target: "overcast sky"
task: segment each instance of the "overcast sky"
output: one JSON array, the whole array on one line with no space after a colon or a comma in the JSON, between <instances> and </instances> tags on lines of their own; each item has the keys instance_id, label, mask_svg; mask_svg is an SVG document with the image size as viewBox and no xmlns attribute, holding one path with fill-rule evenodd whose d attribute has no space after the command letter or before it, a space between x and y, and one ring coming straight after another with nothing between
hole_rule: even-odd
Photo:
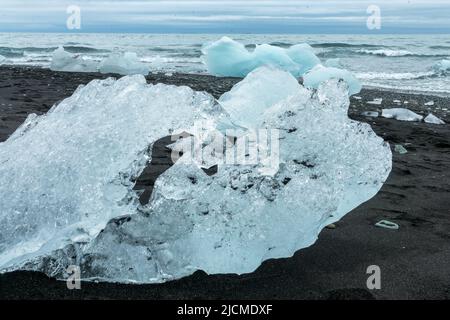
<instances>
[{"instance_id":1,"label":"overcast sky","mask_svg":"<svg viewBox=\"0 0 450 320\"><path fill-rule=\"evenodd\" d=\"M298 1L277 0L269 1L249 0L245 1L237 0L199 0L195 1L185 0L172 1L158 0L123 1L115 0L0 0L0 32L20 31L51 32L113 32L204 33L450 33L450 0L390 0L374 1L358 0ZM81 10L81 30L68 30L66 26L67 15L66 10L69 5L78 5ZM369 15L366 11L369 5L378 5L381 10L381 30L370 30L365 26Z\"/></svg>"}]
</instances>

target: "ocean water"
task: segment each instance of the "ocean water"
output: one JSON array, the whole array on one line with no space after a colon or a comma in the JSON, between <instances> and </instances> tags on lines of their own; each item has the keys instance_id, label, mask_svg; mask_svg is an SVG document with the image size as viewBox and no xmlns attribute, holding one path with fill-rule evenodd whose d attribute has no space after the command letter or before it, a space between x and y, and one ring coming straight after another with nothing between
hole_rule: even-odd
<instances>
[{"instance_id":1,"label":"ocean water","mask_svg":"<svg viewBox=\"0 0 450 320\"><path fill-rule=\"evenodd\" d=\"M450 59L450 35L272 35L230 35L233 39L244 43L250 51L258 44L267 43L283 47L288 47L294 44L305 42L313 46L318 56L324 61L330 58L340 58L343 67L353 72L365 86L450 96L450 72L443 73L433 70L433 65L444 59ZM7 57L6 64L21 65L33 65L46 67L50 65L52 52L61 44L67 51L82 55L87 59L99 61L116 49L136 52L143 62L147 63L154 72L208 73L201 59L201 48L204 43L217 40L222 35L214 34L98 34L76 34L0 33L0 55Z\"/></svg>"}]
</instances>

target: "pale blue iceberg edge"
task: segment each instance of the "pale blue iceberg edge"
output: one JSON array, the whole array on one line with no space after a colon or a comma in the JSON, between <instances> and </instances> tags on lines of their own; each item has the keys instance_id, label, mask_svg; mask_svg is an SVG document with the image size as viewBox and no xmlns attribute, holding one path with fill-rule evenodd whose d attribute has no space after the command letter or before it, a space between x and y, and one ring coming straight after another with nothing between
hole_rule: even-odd
<instances>
[{"instance_id":1,"label":"pale blue iceberg edge","mask_svg":"<svg viewBox=\"0 0 450 320\"><path fill-rule=\"evenodd\" d=\"M314 50L311 46L305 43L294 45L286 49L267 44L257 45L253 51L249 51L244 45L228 37L222 37L220 40L210 43L204 45L202 49L203 57L203 61L207 67L209 73L218 76L225 76L244 77L252 71L262 66L272 66L287 71L296 77L303 77L305 87L317 89L320 83L330 79L342 79L348 83L350 95L358 93L362 87L359 81L347 70L338 68L335 61L328 67L322 65L320 59L315 55Z\"/></svg>"}]
</instances>

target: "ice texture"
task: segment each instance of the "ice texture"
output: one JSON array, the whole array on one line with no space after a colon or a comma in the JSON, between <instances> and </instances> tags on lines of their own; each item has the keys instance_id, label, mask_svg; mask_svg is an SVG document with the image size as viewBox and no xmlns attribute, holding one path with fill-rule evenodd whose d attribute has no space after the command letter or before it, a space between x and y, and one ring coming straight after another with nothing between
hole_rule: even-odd
<instances>
[{"instance_id":1,"label":"ice texture","mask_svg":"<svg viewBox=\"0 0 450 320\"><path fill-rule=\"evenodd\" d=\"M230 91L224 94L219 98L218 102L228 113L235 124L248 128L256 128L261 122L265 111L272 106L290 96L297 94L301 88L297 80L288 73L272 67L261 67L247 74L247 77L234 86ZM271 77L275 77L278 81L273 81Z\"/></svg>"},{"instance_id":2,"label":"ice texture","mask_svg":"<svg viewBox=\"0 0 450 320\"><path fill-rule=\"evenodd\" d=\"M297 77L301 76L306 72L316 65L320 63L320 59L315 55L312 48L307 44L298 44L286 49L267 44L257 45L253 51L249 51L243 44L235 41L228 37L224 37L217 41L207 44L202 47L203 60L207 67L209 73L219 76L229 76L244 77L253 70L261 66L273 66L287 71Z\"/></svg>"},{"instance_id":3,"label":"ice texture","mask_svg":"<svg viewBox=\"0 0 450 320\"><path fill-rule=\"evenodd\" d=\"M303 84L307 87L312 88L316 88L322 83L327 80L332 79L342 79L347 82L349 89L349 95L359 93L362 87L360 83L348 70L331 67L327 67L320 65L318 65L304 75L303 78L304 79Z\"/></svg>"},{"instance_id":4,"label":"ice texture","mask_svg":"<svg viewBox=\"0 0 450 320\"><path fill-rule=\"evenodd\" d=\"M4 63L5 63L6 59L4 56L0 55L0 65Z\"/></svg>"},{"instance_id":5,"label":"ice texture","mask_svg":"<svg viewBox=\"0 0 450 320\"><path fill-rule=\"evenodd\" d=\"M99 63L97 61L89 60L82 56L78 55L74 55L64 50L64 49L61 45L53 54L50 69L54 71L79 72L89 72L114 73L122 75L131 75L138 74L147 75L149 72L149 67L139 61L137 54L133 52L124 52L126 53L115 52L106 57Z\"/></svg>"},{"instance_id":6,"label":"ice texture","mask_svg":"<svg viewBox=\"0 0 450 320\"><path fill-rule=\"evenodd\" d=\"M445 122L431 113L424 118L424 122L432 124L445 124Z\"/></svg>"},{"instance_id":7,"label":"ice texture","mask_svg":"<svg viewBox=\"0 0 450 320\"><path fill-rule=\"evenodd\" d=\"M445 73L450 71L450 59L444 59L440 61L435 63L433 66L433 68L436 72L441 73Z\"/></svg>"},{"instance_id":8,"label":"ice texture","mask_svg":"<svg viewBox=\"0 0 450 320\"><path fill-rule=\"evenodd\" d=\"M264 260L292 256L295 251L313 244L321 230L376 194L390 173L392 157L389 145L374 133L370 125L349 119L347 115L349 104L348 87L345 82L335 79L321 83L315 91L299 86L289 73L271 68L262 68L251 73L216 103L210 95L182 87L146 84L143 76L127 76L120 79L94 80L42 116L31 115L9 139L0 145L0 268L4 271L20 269L36 270L63 279L68 265L80 265L83 279L146 283L161 282L182 277L201 269L208 273L246 273L255 270ZM279 156L277 170L269 174L261 170L266 164L262 162L221 163L221 151L209 163L217 162L217 172L208 176L187 152L157 179L148 205L138 203L139 192L133 190L134 182L151 158L151 146L158 139L171 134L185 132L193 134L201 147L206 150L217 142L214 128L225 121L239 129L254 128L278 131L277 142L268 149ZM228 143L227 148L235 152L238 146ZM234 105L242 106L242 116Z\"/></svg>"},{"instance_id":9,"label":"ice texture","mask_svg":"<svg viewBox=\"0 0 450 320\"><path fill-rule=\"evenodd\" d=\"M54 71L79 72L97 72L97 62L90 60L85 59L84 56L74 55L64 50L65 49L61 46L53 52L51 64L50 69Z\"/></svg>"},{"instance_id":10,"label":"ice texture","mask_svg":"<svg viewBox=\"0 0 450 320\"><path fill-rule=\"evenodd\" d=\"M408 109L404 108L392 108L390 109L382 109L382 117L389 118L391 118L402 121L421 121L423 118L423 116L419 115L412 111Z\"/></svg>"},{"instance_id":11,"label":"ice texture","mask_svg":"<svg viewBox=\"0 0 450 320\"><path fill-rule=\"evenodd\" d=\"M120 53L116 52L107 57L108 58L103 59L99 66L99 71L102 73L114 73L122 75L131 75L138 74L147 75L150 71L148 66L141 62L140 61L136 53L130 52Z\"/></svg>"}]
</instances>

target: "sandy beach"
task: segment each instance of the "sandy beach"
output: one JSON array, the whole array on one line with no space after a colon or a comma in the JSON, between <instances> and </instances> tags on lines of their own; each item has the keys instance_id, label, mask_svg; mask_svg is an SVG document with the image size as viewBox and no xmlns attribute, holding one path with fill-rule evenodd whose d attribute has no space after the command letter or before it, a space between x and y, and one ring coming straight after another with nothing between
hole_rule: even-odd
<instances>
[{"instance_id":1,"label":"sandy beach","mask_svg":"<svg viewBox=\"0 0 450 320\"><path fill-rule=\"evenodd\" d=\"M360 94L352 97L349 115L352 119L369 123L377 134L389 142L393 151L393 169L388 179L376 196L349 213L331 229L324 229L313 246L299 251L291 258L266 261L254 273L243 275L207 275L201 270L189 277L163 284L151 285L133 285L102 283L82 283L82 290L67 290L66 284L39 273L27 272L16 272L0 275L0 297L7 299L250 299L450 299L450 126L450 98L363 88ZM35 67L13 67L1 66L0 71L0 142L6 140L30 113L43 114L56 103L69 96L80 85L95 79L111 76L101 74L56 72ZM241 79L235 78L218 78L213 76L176 73L172 75L150 74L147 78L148 82L188 86L196 90L209 92L217 98ZM431 112L448 124L437 125L420 122L405 122L383 118L369 118L360 114L365 111L379 111L396 107L404 107L424 116ZM368 290L366 268L371 265L381 266L381 290ZM170 157L162 143L158 150L153 151L161 167L170 167ZM378 228L373 225L383 219L395 222L401 227L397 230ZM393 150L396 144L402 144L408 151L405 155ZM366 103L378 98L384 99L379 106ZM154 182L159 170L149 180ZM434 105L426 106L432 100Z\"/></svg>"}]
</instances>

